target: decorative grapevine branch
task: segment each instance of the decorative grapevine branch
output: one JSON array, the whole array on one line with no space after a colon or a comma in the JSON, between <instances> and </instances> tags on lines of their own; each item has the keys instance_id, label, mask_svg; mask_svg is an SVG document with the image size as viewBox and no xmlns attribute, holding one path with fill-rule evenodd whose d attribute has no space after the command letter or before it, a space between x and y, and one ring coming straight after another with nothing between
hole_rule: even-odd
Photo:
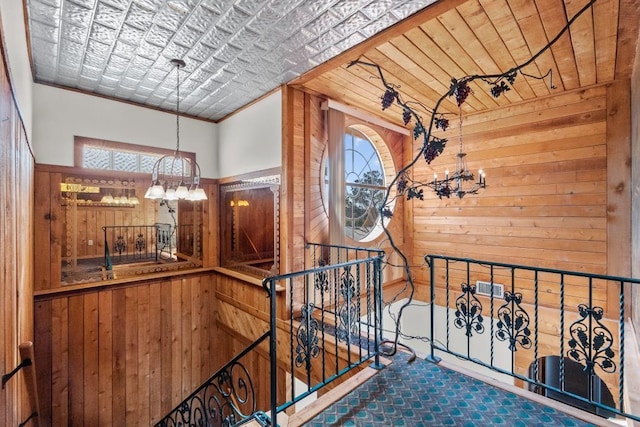
<instances>
[{"instance_id":1,"label":"decorative grapevine branch","mask_svg":"<svg viewBox=\"0 0 640 427\"><path fill-rule=\"evenodd\" d=\"M422 157L428 165L443 152L448 140L431 135L434 128L444 131L449 127L449 120L438 111L442 102L449 97L454 97L458 107L464 104L471 92L470 83L479 79L489 85L491 95L496 98L510 90L518 75L541 80L549 78L549 86L554 89L551 70L542 76L534 76L521 71L531 64L554 45L578 18L594 4L596 0L591 0L574 15L557 35L527 61L499 74L480 74L468 75L458 79L452 78L449 90L438 99L433 109L429 109L419 102L405 100L399 90L400 86L387 81L383 71L378 64L357 59L349 63L347 68L357 65L374 68L385 90L381 98L381 106L383 111L395 104L402 108L402 118L405 126L413 121L413 139L423 138L421 148L411 161L400 170L389 185L379 209L382 218L390 218L392 214L391 206L394 198L406 196L407 200L424 199L424 187L430 187L430 183L425 183L412 179L409 172ZM406 277L405 287L397 295L403 294L408 288L410 292L409 297L401 307L395 319L396 323L394 345L387 355L394 355L397 349L400 332L400 321L404 308L411 304L415 290L410 263L406 256L396 244L384 221L382 221L384 231L393 250L400 257ZM421 108L431 116L426 126L417 108ZM395 186L397 196L390 197ZM449 194L438 194L440 198Z\"/></svg>"}]
</instances>

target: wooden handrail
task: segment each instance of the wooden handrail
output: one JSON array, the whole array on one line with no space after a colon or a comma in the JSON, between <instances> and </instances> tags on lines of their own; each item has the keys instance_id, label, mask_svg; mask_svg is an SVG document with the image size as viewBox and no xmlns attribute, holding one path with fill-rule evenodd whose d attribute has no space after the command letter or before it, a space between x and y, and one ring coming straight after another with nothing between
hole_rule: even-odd
<instances>
[{"instance_id":1,"label":"wooden handrail","mask_svg":"<svg viewBox=\"0 0 640 427\"><path fill-rule=\"evenodd\" d=\"M24 369L25 382L31 410L29 417L21 424L21 426L26 424L30 419L35 427L39 427L39 404L35 371L35 364L33 344L30 340L19 345L20 356L22 361L29 360L31 361Z\"/></svg>"}]
</instances>

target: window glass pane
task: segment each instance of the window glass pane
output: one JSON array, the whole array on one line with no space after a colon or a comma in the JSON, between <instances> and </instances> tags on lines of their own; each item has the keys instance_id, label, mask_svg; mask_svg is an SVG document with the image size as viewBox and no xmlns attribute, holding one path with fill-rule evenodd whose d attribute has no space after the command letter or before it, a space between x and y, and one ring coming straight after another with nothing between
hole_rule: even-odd
<instances>
[{"instance_id":1,"label":"window glass pane","mask_svg":"<svg viewBox=\"0 0 640 427\"><path fill-rule=\"evenodd\" d=\"M152 173L154 165L161 156L157 155L148 154L140 153L140 173Z\"/></svg>"},{"instance_id":2,"label":"window glass pane","mask_svg":"<svg viewBox=\"0 0 640 427\"><path fill-rule=\"evenodd\" d=\"M95 147L85 146L83 148L83 168L98 169L104 169L108 170L111 169L111 151L109 150L99 148Z\"/></svg>"},{"instance_id":3,"label":"window glass pane","mask_svg":"<svg viewBox=\"0 0 640 427\"><path fill-rule=\"evenodd\" d=\"M380 221L379 206L384 197L384 172L378 152L369 140L354 134L346 133L344 141L345 155L345 232L347 236L356 241L361 241L369 236L372 231L376 228Z\"/></svg>"},{"instance_id":4,"label":"window glass pane","mask_svg":"<svg viewBox=\"0 0 640 427\"><path fill-rule=\"evenodd\" d=\"M189 159L184 157L180 158L175 158L172 156L167 156L164 160L160 168L164 174L178 176L180 175L185 176L190 176L191 168Z\"/></svg>"},{"instance_id":5,"label":"window glass pane","mask_svg":"<svg viewBox=\"0 0 640 427\"><path fill-rule=\"evenodd\" d=\"M113 169L117 171L123 171L138 172L138 156L136 153L128 152L123 152L113 151L114 164Z\"/></svg>"}]
</instances>

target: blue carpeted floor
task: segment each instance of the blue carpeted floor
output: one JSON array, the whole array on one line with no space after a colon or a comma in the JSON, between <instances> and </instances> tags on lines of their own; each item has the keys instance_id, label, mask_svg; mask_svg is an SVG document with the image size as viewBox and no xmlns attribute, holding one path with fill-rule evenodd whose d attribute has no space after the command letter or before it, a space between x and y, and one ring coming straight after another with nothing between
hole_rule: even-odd
<instances>
[{"instance_id":1,"label":"blue carpeted floor","mask_svg":"<svg viewBox=\"0 0 640 427\"><path fill-rule=\"evenodd\" d=\"M419 359L409 365L407 355L400 353L394 357L394 362L372 378L332 405L306 425L313 426L498 426L586 426L590 424L553 409L462 374Z\"/></svg>"}]
</instances>

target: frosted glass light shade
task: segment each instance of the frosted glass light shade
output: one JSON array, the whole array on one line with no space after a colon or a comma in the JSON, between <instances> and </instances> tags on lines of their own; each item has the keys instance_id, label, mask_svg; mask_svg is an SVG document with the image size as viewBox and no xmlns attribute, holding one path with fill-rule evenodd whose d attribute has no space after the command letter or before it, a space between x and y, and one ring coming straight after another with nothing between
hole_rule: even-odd
<instances>
[{"instance_id":1,"label":"frosted glass light shade","mask_svg":"<svg viewBox=\"0 0 640 427\"><path fill-rule=\"evenodd\" d=\"M186 199L189 195L189 189L181 182L179 186L177 187L175 191L178 199Z\"/></svg>"}]
</instances>

